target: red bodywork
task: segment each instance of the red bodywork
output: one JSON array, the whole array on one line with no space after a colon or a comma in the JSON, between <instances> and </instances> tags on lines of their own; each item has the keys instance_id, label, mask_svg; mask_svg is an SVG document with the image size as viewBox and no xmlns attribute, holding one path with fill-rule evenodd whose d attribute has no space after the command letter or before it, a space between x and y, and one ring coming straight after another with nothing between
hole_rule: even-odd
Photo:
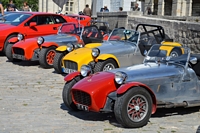
<instances>
[{"instance_id":1,"label":"red bodywork","mask_svg":"<svg viewBox=\"0 0 200 133\"><path fill-rule=\"evenodd\" d=\"M8 24L3 24L5 23L0 24L0 32L4 34L1 34L0 37L0 51L2 51L4 47L4 43L5 43L7 38L12 35L16 35L17 36L18 33L25 35L25 38L31 38L33 37L47 35L52 34L56 34L58 29L61 24L61 23L48 24L38 25L33 26L35 27L26 26L26 23L31 19L36 16L48 15L53 16L62 16L60 15L55 14L51 13L35 12L24 12L20 14L30 14L31 16L27 19L17 26L15 26ZM68 16L64 16L64 20L67 22L77 22L77 20L73 18ZM11 40L9 41L13 42L15 41ZM14 39L16 42L16 38Z\"/></svg>"},{"instance_id":2,"label":"red bodywork","mask_svg":"<svg viewBox=\"0 0 200 133\"><path fill-rule=\"evenodd\" d=\"M79 91L90 95L91 99L91 105L89 106L88 107L90 111L99 112L100 112L100 109L103 109L106 103L106 101L107 97L110 93L115 92L118 94L122 94L124 93L131 88L135 86L141 86L147 89L150 93L152 97L153 101L152 115L156 110L156 98L154 94L149 87L141 83L137 82L127 83L120 86L116 84L115 80L115 74L110 72L100 72L95 74L94 74L85 78L81 80L73 86L71 93L72 93L72 98L74 103L77 104L83 104L81 103L77 103L74 97L73 92ZM73 73L68 76L65 77L65 80L71 80L73 75L77 76L77 73Z\"/></svg>"},{"instance_id":3,"label":"red bodywork","mask_svg":"<svg viewBox=\"0 0 200 133\"><path fill-rule=\"evenodd\" d=\"M91 17L83 15L78 15L74 14L72 15L63 15L66 16L68 17L66 18L70 17L76 19L78 23L79 23L84 26L89 26L90 25Z\"/></svg>"}]
</instances>

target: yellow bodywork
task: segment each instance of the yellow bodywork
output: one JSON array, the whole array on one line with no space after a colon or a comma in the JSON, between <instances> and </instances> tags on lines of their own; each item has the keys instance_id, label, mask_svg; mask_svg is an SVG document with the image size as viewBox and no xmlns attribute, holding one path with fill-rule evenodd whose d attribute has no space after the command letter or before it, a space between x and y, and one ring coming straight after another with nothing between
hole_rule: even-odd
<instances>
[{"instance_id":1,"label":"yellow bodywork","mask_svg":"<svg viewBox=\"0 0 200 133\"><path fill-rule=\"evenodd\" d=\"M77 49L71 52L64 57L62 61L62 63L63 65L65 60L66 60L74 62L76 62L78 66L78 70L79 72L82 65L86 65L93 61L98 62L98 60L106 60L110 58L114 59L120 68L120 65L118 60L114 55L110 54L100 54L96 59L91 55L92 53L92 48L98 47L101 46L101 43L91 43L93 44L89 44L85 45L85 47ZM174 42L163 42L162 45L164 45L159 48L162 50L166 50L167 52L167 56L169 56L172 49L176 46L178 47L182 45L181 44ZM66 68L65 67L64 64L62 67Z\"/></svg>"},{"instance_id":2,"label":"yellow bodywork","mask_svg":"<svg viewBox=\"0 0 200 133\"><path fill-rule=\"evenodd\" d=\"M63 52L67 50L67 46L58 46L60 47L56 48L56 52L57 51Z\"/></svg>"},{"instance_id":3,"label":"yellow bodywork","mask_svg":"<svg viewBox=\"0 0 200 133\"><path fill-rule=\"evenodd\" d=\"M160 50L166 50L167 52L167 56L169 56L173 48L177 46L178 47L182 46L181 45L180 43L174 42L162 42L163 47L162 45L160 48Z\"/></svg>"}]
</instances>

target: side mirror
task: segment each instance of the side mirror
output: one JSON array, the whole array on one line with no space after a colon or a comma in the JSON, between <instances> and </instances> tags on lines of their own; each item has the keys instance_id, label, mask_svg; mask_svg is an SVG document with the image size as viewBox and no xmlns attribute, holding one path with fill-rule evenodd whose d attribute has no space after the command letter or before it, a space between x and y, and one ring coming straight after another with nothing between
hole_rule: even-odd
<instances>
[{"instance_id":1,"label":"side mirror","mask_svg":"<svg viewBox=\"0 0 200 133\"><path fill-rule=\"evenodd\" d=\"M32 22L28 25L31 27L33 27L37 25L36 22Z\"/></svg>"},{"instance_id":2,"label":"side mirror","mask_svg":"<svg viewBox=\"0 0 200 133\"><path fill-rule=\"evenodd\" d=\"M196 64L197 62L197 58L195 57L191 57L190 60L191 65L192 64Z\"/></svg>"},{"instance_id":3,"label":"side mirror","mask_svg":"<svg viewBox=\"0 0 200 133\"><path fill-rule=\"evenodd\" d=\"M148 52L146 49L143 54L145 55L143 56L146 56Z\"/></svg>"}]
</instances>

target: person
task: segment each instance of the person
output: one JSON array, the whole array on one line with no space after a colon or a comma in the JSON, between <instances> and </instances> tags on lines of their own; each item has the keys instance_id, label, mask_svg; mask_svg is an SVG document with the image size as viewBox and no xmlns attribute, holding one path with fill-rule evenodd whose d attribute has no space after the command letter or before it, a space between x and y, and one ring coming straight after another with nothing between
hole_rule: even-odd
<instances>
[{"instance_id":1,"label":"person","mask_svg":"<svg viewBox=\"0 0 200 133\"><path fill-rule=\"evenodd\" d=\"M100 12L109 12L109 10L105 4L104 8L102 8L101 7Z\"/></svg>"},{"instance_id":2,"label":"person","mask_svg":"<svg viewBox=\"0 0 200 133\"><path fill-rule=\"evenodd\" d=\"M22 9L23 11L27 11L32 12L32 11L27 2L28 1L24 1Z\"/></svg>"},{"instance_id":3,"label":"person","mask_svg":"<svg viewBox=\"0 0 200 133\"><path fill-rule=\"evenodd\" d=\"M152 14L152 12L150 7L147 7L147 14L150 15Z\"/></svg>"},{"instance_id":4,"label":"person","mask_svg":"<svg viewBox=\"0 0 200 133\"><path fill-rule=\"evenodd\" d=\"M84 15L90 16L91 18L92 14L91 9L90 9L88 4L87 3L83 11Z\"/></svg>"},{"instance_id":5,"label":"person","mask_svg":"<svg viewBox=\"0 0 200 133\"><path fill-rule=\"evenodd\" d=\"M2 4L0 0L0 7L2 16L4 16L4 9Z\"/></svg>"},{"instance_id":6,"label":"person","mask_svg":"<svg viewBox=\"0 0 200 133\"><path fill-rule=\"evenodd\" d=\"M119 11L123 11L123 8L121 7L119 7Z\"/></svg>"},{"instance_id":7,"label":"person","mask_svg":"<svg viewBox=\"0 0 200 133\"><path fill-rule=\"evenodd\" d=\"M13 4L13 0L9 0L9 4L8 2L7 7L4 11L18 11L14 3Z\"/></svg>"},{"instance_id":8,"label":"person","mask_svg":"<svg viewBox=\"0 0 200 133\"><path fill-rule=\"evenodd\" d=\"M140 11L140 9L138 5L138 3L136 3L134 7L131 9L134 11Z\"/></svg>"}]
</instances>

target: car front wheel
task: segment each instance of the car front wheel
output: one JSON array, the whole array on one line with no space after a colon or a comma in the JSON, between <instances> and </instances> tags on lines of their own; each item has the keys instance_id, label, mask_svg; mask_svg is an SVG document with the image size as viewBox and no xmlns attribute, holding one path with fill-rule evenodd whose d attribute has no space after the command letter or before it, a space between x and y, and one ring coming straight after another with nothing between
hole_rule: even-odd
<instances>
[{"instance_id":1,"label":"car front wheel","mask_svg":"<svg viewBox=\"0 0 200 133\"><path fill-rule=\"evenodd\" d=\"M63 89L62 96L64 104L68 107L68 109L75 111L77 111L78 110L76 106L72 100L72 97L70 92L72 88L80 79L79 75L78 77L77 77L70 81L66 83L65 84Z\"/></svg>"},{"instance_id":2,"label":"car front wheel","mask_svg":"<svg viewBox=\"0 0 200 133\"><path fill-rule=\"evenodd\" d=\"M104 61L100 61L96 63L94 68L94 72L107 71L113 69L118 68L118 66L114 60L112 59L108 59Z\"/></svg>"},{"instance_id":3,"label":"car front wheel","mask_svg":"<svg viewBox=\"0 0 200 133\"><path fill-rule=\"evenodd\" d=\"M12 62L18 62L22 60L19 59L15 59L13 58L12 49L13 44L8 44L6 48L5 54L8 60Z\"/></svg>"},{"instance_id":4,"label":"car front wheel","mask_svg":"<svg viewBox=\"0 0 200 133\"><path fill-rule=\"evenodd\" d=\"M64 73L62 71L62 60L65 55L64 53L56 52L56 54L54 58L53 65L53 66L55 70L55 72L59 73L60 74Z\"/></svg>"},{"instance_id":5,"label":"car front wheel","mask_svg":"<svg viewBox=\"0 0 200 133\"><path fill-rule=\"evenodd\" d=\"M47 48L42 48L39 55L39 62L41 67L46 68L52 68L53 67L53 63L56 52L55 49L57 48L53 47L49 47Z\"/></svg>"},{"instance_id":6,"label":"car front wheel","mask_svg":"<svg viewBox=\"0 0 200 133\"><path fill-rule=\"evenodd\" d=\"M130 128L136 128L141 127L147 124L150 118L152 110L152 99L149 93L146 89L139 87L135 87L128 90L125 94L121 95L118 95L116 102L115 100L114 110L115 116L118 121L122 126Z\"/></svg>"},{"instance_id":7,"label":"car front wheel","mask_svg":"<svg viewBox=\"0 0 200 133\"><path fill-rule=\"evenodd\" d=\"M172 49L172 51L170 52L170 56L173 57L177 57L181 55L182 53L180 48L176 48Z\"/></svg>"}]
</instances>

